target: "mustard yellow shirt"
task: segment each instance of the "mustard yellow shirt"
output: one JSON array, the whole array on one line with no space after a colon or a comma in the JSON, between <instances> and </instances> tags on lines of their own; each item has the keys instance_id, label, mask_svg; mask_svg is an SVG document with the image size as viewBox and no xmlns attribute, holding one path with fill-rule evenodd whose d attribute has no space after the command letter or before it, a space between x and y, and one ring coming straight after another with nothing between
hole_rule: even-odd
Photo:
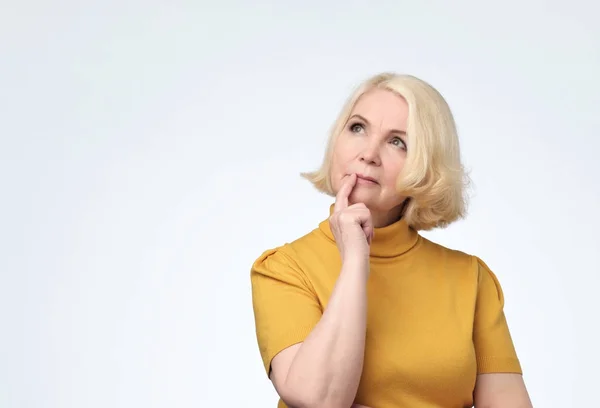
<instances>
[{"instance_id":1,"label":"mustard yellow shirt","mask_svg":"<svg viewBox=\"0 0 600 408\"><path fill-rule=\"evenodd\" d=\"M503 292L496 276L480 258L430 242L401 220L389 226L376 229L370 255L371 268L368 283L368 307L364 367L355 402L375 408L419 407L472 407L476 374L498 372L522 373L503 310L504 302ZM341 260L327 219L314 230L294 241L264 252L254 263L251 270L252 295L258 344L267 376L273 357L282 350L304 340L318 322L328 302L341 268ZM287 407L280 399L278 407Z\"/></svg>"}]
</instances>

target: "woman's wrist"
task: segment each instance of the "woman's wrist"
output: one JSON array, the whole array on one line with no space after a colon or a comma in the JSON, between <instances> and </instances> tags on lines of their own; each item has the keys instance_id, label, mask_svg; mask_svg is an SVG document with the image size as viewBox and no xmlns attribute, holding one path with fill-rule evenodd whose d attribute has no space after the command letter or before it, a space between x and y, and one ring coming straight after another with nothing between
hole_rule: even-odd
<instances>
[{"instance_id":1,"label":"woman's wrist","mask_svg":"<svg viewBox=\"0 0 600 408\"><path fill-rule=\"evenodd\" d=\"M352 255L346 255L342 261L342 273L355 273L364 275L368 277L370 267L369 264L369 259L368 257Z\"/></svg>"}]
</instances>

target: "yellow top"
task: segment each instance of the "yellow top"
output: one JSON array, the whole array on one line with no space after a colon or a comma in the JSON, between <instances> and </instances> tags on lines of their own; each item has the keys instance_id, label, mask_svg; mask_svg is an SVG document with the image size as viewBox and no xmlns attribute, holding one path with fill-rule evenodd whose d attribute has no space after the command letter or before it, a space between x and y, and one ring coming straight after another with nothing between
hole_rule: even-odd
<instances>
[{"instance_id":1,"label":"yellow top","mask_svg":"<svg viewBox=\"0 0 600 408\"><path fill-rule=\"evenodd\" d=\"M476 374L496 372L522 373L503 311L504 301L502 289L494 273L477 257L443 247L424 238L401 220L389 226L376 229L371 247L366 340L363 371L355 402L375 408L410 407L472 407ZM341 268L341 260L327 219L314 230L293 242L265 251L252 265L251 280L257 339L265 370L268 375L272 358L283 349L304 340L319 320L327 304ZM278 407L286 406L280 399Z\"/></svg>"}]
</instances>

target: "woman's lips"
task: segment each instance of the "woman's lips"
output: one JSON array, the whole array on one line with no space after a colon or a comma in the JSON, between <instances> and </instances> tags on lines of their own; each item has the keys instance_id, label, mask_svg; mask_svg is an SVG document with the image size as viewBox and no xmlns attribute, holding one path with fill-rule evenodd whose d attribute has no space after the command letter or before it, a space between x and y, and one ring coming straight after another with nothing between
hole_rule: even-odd
<instances>
[{"instance_id":1,"label":"woman's lips","mask_svg":"<svg viewBox=\"0 0 600 408\"><path fill-rule=\"evenodd\" d=\"M368 184L372 185L374 184L378 184L376 180L374 178L359 174L357 174L357 182L359 182L362 184Z\"/></svg>"}]
</instances>

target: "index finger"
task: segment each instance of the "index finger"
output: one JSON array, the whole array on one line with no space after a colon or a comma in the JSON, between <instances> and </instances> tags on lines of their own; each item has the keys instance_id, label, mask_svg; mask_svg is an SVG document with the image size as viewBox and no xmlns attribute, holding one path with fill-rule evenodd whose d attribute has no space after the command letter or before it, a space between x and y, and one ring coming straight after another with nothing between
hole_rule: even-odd
<instances>
[{"instance_id":1,"label":"index finger","mask_svg":"<svg viewBox=\"0 0 600 408\"><path fill-rule=\"evenodd\" d=\"M349 201L348 203L348 198L352 191L356 183L357 177L355 173L352 173L345 179L336 196L336 199L334 207L334 212L338 212L348 207Z\"/></svg>"}]
</instances>

